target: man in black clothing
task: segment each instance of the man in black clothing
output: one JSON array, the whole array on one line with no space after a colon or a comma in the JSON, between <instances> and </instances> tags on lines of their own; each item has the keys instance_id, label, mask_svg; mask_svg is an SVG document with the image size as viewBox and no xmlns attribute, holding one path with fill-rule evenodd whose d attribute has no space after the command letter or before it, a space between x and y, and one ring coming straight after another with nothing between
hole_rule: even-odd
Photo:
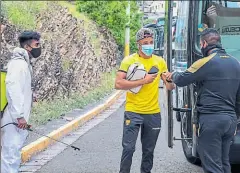
<instances>
[{"instance_id":1,"label":"man in black clothing","mask_svg":"<svg viewBox=\"0 0 240 173\"><path fill-rule=\"evenodd\" d=\"M179 72L167 73L165 75L168 80L172 80L178 86L183 87L196 82L199 86L197 105L196 105L199 118L198 151L202 163L203 167L205 173L231 173L231 169L229 161L229 154L231 142L233 140L235 131L237 126L237 119L240 115L240 63L233 57L227 54L221 45L221 38L218 32L215 29L209 28L204 30L201 34L200 44L202 53L204 58L202 58L197 61L188 69L184 72L180 73Z\"/></svg>"}]
</instances>

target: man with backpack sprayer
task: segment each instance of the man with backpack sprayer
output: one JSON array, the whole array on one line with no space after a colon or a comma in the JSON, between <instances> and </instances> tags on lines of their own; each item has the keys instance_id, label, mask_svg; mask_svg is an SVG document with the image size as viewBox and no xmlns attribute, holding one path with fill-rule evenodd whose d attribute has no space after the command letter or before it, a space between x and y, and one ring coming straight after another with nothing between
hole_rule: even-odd
<instances>
[{"instance_id":1,"label":"man with backpack sprayer","mask_svg":"<svg viewBox=\"0 0 240 173\"><path fill-rule=\"evenodd\" d=\"M18 173L19 168L21 161L21 150L26 139L28 134L27 130L25 130L28 126L27 122L28 122L31 110L33 98L32 85L32 67L30 62L31 58L38 58L41 54L40 37L41 37L39 33L31 31L25 31L18 36L20 47L18 47L13 50L13 54L8 64L6 77L4 83L1 79L1 86L6 87L6 92L1 94L1 101L5 94L7 99L7 103L5 103L5 109L0 111L4 111L1 123L1 127L9 123L15 123L18 125L11 124L1 129L1 173Z\"/></svg>"}]
</instances>

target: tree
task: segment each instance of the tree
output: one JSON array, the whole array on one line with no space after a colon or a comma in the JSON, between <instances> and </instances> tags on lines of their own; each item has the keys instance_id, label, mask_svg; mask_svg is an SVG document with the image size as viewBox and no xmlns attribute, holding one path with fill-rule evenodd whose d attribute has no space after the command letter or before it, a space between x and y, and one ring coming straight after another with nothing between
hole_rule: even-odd
<instances>
[{"instance_id":1,"label":"tree","mask_svg":"<svg viewBox=\"0 0 240 173\"><path fill-rule=\"evenodd\" d=\"M125 28L128 18L126 15L127 1L88 1L78 0L77 3L77 8L79 12L84 13L91 19L95 21L100 27L103 26L107 27L115 39L120 48L123 48L125 41ZM141 19L142 15L143 14L139 13L139 9L136 2L135 1L131 1L131 12L130 21L131 19L130 28L130 47L131 51L135 51L137 47L136 46L135 36L137 31L141 28Z\"/></svg>"}]
</instances>

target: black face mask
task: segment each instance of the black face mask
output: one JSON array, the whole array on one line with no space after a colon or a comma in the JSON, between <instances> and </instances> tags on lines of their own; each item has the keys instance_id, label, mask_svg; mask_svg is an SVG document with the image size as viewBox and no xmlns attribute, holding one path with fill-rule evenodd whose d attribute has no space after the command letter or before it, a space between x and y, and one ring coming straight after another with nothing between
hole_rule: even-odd
<instances>
[{"instance_id":1,"label":"black face mask","mask_svg":"<svg viewBox=\"0 0 240 173\"><path fill-rule=\"evenodd\" d=\"M41 47L37 48L32 48L32 50L30 51L30 55L31 54L33 58L38 58L41 54Z\"/></svg>"},{"instance_id":2,"label":"black face mask","mask_svg":"<svg viewBox=\"0 0 240 173\"><path fill-rule=\"evenodd\" d=\"M209 56L209 51L214 49L223 50L224 51L222 48L222 46L217 44L218 45L208 45L206 48L202 47L201 50L203 57L205 57Z\"/></svg>"}]
</instances>

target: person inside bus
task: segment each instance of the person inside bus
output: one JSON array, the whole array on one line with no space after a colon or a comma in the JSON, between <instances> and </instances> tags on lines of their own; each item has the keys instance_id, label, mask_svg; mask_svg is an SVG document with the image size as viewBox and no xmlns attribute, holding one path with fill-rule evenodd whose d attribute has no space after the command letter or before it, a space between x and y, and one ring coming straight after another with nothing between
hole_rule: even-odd
<instances>
[{"instance_id":1,"label":"person inside bus","mask_svg":"<svg viewBox=\"0 0 240 173\"><path fill-rule=\"evenodd\" d=\"M198 26L199 31L202 32L204 29L209 28L216 28L216 27L217 22L216 21L218 16L220 15L219 12L222 12L224 15L229 14L226 16L235 16L233 17L239 16L239 12L237 12L239 7L240 7L240 3L239 2L235 2L225 1L225 3L217 1L213 2L210 2L208 5L208 7L206 11L207 12L202 12L204 13L203 18L203 23ZM226 5L223 5L224 4ZM232 8L234 9L231 9Z\"/></svg>"},{"instance_id":2,"label":"person inside bus","mask_svg":"<svg viewBox=\"0 0 240 173\"><path fill-rule=\"evenodd\" d=\"M199 25L198 24L198 29L201 33L204 29L209 28L215 28L216 19L217 15L216 5L215 3L213 4L207 9L206 14L203 15L203 23Z\"/></svg>"},{"instance_id":3,"label":"person inside bus","mask_svg":"<svg viewBox=\"0 0 240 173\"><path fill-rule=\"evenodd\" d=\"M115 84L115 88L121 90L128 90L142 85L141 91L135 94L127 91L125 108L124 117L123 136L122 140L122 144L123 148L120 166L120 173L130 173L131 166L132 162L132 158L135 151L135 147L138 136L139 131L141 127L142 154L141 173L150 173L153 166L153 159L154 151L161 127L161 117L159 103L158 104L159 96L159 81L161 78L164 82L168 90L172 90L175 86L171 83L166 82L166 79L162 77L162 74L168 70L165 60L161 57L157 56L153 54L154 49L153 40L154 34L151 29L147 28L141 28L136 35L136 39L138 47L138 52L124 58L119 69L117 73ZM127 73L130 66L135 63L141 63L144 67L147 72L145 78L138 80L130 81L126 79ZM155 70L150 73L151 69L155 69Z\"/></svg>"},{"instance_id":4,"label":"person inside bus","mask_svg":"<svg viewBox=\"0 0 240 173\"><path fill-rule=\"evenodd\" d=\"M206 28L215 28L216 21L217 15L216 5L214 5L216 4L212 5L207 9L205 17L203 17L203 23L204 23Z\"/></svg>"},{"instance_id":5,"label":"person inside bus","mask_svg":"<svg viewBox=\"0 0 240 173\"><path fill-rule=\"evenodd\" d=\"M199 119L198 146L198 151L202 164L205 173L231 173L231 169L229 161L229 154L231 142L233 140L237 125L237 117L240 118L240 63L233 57L227 54L221 45L221 38L216 29L208 28L201 33L200 44L203 57L194 63L184 72L180 72L166 73L164 74L168 80L172 80L177 86L182 87L193 83L197 84L199 89L198 93L198 97L196 105Z\"/></svg>"}]
</instances>

